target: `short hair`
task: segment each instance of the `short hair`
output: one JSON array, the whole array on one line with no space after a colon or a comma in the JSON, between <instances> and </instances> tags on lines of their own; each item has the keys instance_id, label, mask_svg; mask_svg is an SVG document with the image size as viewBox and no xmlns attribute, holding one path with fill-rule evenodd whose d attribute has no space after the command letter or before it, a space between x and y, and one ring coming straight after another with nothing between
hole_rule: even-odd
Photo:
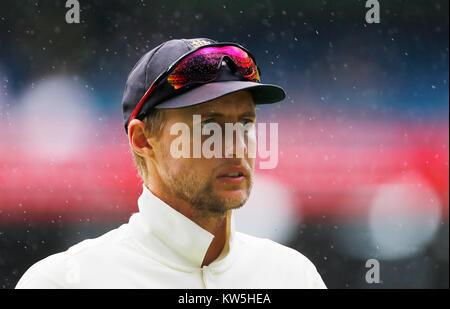
<instances>
[{"instance_id":1,"label":"short hair","mask_svg":"<svg viewBox=\"0 0 450 309\"><path fill-rule=\"evenodd\" d=\"M166 121L165 116L164 110L158 109L153 109L149 114L144 117L142 121L144 122L147 134L152 135L156 135L160 134ZM148 169L144 158L138 154L131 148L134 158L135 164L137 168L139 174L145 185L148 174Z\"/></svg>"}]
</instances>

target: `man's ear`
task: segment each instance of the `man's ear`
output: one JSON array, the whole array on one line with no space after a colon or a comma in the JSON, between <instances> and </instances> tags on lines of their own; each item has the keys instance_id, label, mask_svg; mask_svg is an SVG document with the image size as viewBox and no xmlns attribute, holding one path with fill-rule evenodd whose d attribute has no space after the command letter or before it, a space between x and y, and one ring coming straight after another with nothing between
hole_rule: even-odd
<instances>
[{"instance_id":1,"label":"man's ear","mask_svg":"<svg viewBox=\"0 0 450 309\"><path fill-rule=\"evenodd\" d=\"M147 136L147 132L145 124L142 120L134 119L129 123L128 130L128 136L130 145L133 150L139 155L143 157L149 157L153 156L153 148L151 144L150 146L149 140L149 136Z\"/></svg>"}]
</instances>

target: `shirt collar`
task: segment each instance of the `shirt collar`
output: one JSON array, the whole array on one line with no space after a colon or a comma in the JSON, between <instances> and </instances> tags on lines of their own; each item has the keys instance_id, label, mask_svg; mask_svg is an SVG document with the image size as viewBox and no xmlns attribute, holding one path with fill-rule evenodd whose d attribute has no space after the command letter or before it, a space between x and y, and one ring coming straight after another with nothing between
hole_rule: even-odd
<instances>
[{"instance_id":1,"label":"shirt collar","mask_svg":"<svg viewBox=\"0 0 450 309\"><path fill-rule=\"evenodd\" d=\"M139 215L140 215L139 225L141 230L138 237L142 243L156 254L169 262L188 266L201 267L204 257L214 237L214 235L201 227L191 220L158 198L143 184L143 191L138 200ZM235 228L234 218L231 214L231 222L226 244L220 255L211 265L225 262L229 251L231 252Z\"/></svg>"}]
</instances>

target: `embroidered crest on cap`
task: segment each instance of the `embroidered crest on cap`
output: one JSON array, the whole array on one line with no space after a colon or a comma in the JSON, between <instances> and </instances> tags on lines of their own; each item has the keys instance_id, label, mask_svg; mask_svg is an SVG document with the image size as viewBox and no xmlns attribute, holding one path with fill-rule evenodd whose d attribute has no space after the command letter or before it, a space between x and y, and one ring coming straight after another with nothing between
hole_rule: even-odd
<instances>
[{"instance_id":1,"label":"embroidered crest on cap","mask_svg":"<svg viewBox=\"0 0 450 309\"><path fill-rule=\"evenodd\" d=\"M211 40L197 39L192 39L194 40L189 40L187 43L190 47L195 49L196 48L206 45L214 43L215 42Z\"/></svg>"}]
</instances>

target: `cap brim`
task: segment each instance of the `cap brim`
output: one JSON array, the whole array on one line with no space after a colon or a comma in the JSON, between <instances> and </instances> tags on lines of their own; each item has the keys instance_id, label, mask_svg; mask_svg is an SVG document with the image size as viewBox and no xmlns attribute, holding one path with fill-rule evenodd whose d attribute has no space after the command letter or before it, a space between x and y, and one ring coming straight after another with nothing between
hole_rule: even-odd
<instances>
[{"instance_id":1,"label":"cap brim","mask_svg":"<svg viewBox=\"0 0 450 309\"><path fill-rule=\"evenodd\" d=\"M283 100L286 96L284 90L279 86L268 84L263 84L247 81L221 81L219 82L214 82L205 84L197 87L177 96L171 98L155 106L155 108L160 109L178 108L190 106L207 102L238 91L247 90L251 92L255 104L266 104L275 103Z\"/></svg>"}]
</instances>

